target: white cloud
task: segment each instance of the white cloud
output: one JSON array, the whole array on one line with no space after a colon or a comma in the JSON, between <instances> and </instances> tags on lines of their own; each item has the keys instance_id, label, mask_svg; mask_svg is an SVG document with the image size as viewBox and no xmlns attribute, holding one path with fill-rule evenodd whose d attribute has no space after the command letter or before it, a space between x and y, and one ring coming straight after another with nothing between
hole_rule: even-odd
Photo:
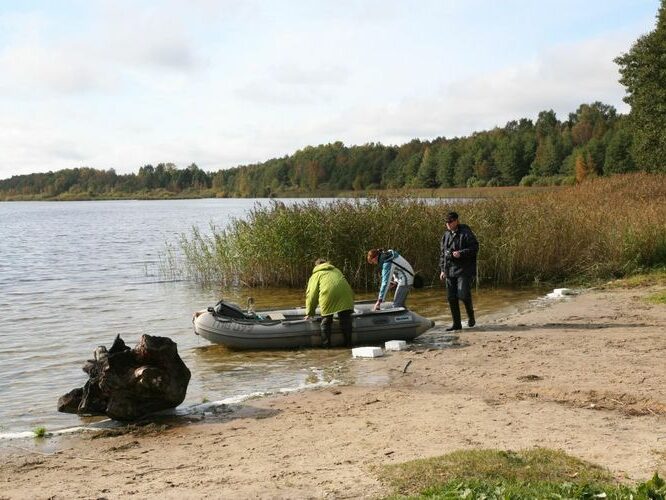
<instances>
[{"instance_id":1,"label":"white cloud","mask_svg":"<svg viewBox=\"0 0 666 500\"><path fill-rule=\"evenodd\" d=\"M0 88L4 94L21 95L48 90L65 94L84 93L101 85L103 81L87 47L74 39L53 41L49 39L47 34L51 28L53 23L40 14L6 14L0 17L0 27L3 31L4 39L0 45Z\"/></svg>"},{"instance_id":2,"label":"white cloud","mask_svg":"<svg viewBox=\"0 0 666 500\"><path fill-rule=\"evenodd\" d=\"M436 95L424 95L417 98L405 99L392 105L364 106L360 109L349 109L330 120L322 120L318 131L321 136L330 135L330 140L342 139L354 143L377 141L388 143L402 143L416 137L427 139L439 136L454 137L502 125L508 121L523 118L535 118L540 110L554 109L561 120L567 118L569 112L574 112L580 104L596 101L613 104L622 112L629 111L621 101L625 89L618 83L619 73L613 59L630 45L630 40L619 37L611 37L584 41L578 44L561 45L543 52L534 61L500 69L494 72L477 74L467 79L441 83Z\"/></svg>"},{"instance_id":3,"label":"white cloud","mask_svg":"<svg viewBox=\"0 0 666 500\"><path fill-rule=\"evenodd\" d=\"M308 106L322 102L329 102L336 97L336 87L339 87L344 80L344 70L340 70L340 75L334 70L327 70L319 72L296 70L284 70L272 78L268 75L261 78L252 79L238 86L235 91L236 95L240 98L255 104L275 106ZM302 76L299 80L298 74Z\"/></svg>"},{"instance_id":4,"label":"white cloud","mask_svg":"<svg viewBox=\"0 0 666 500\"><path fill-rule=\"evenodd\" d=\"M35 44L9 47L0 54L0 65L3 75L0 79L0 86L5 91L16 91L20 93L36 89L40 91L49 90L59 93L70 94L84 93L105 86L105 80L101 71L87 57L84 50L76 46L47 47Z\"/></svg>"},{"instance_id":5,"label":"white cloud","mask_svg":"<svg viewBox=\"0 0 666 500\"><path fill-rule=\"evenodd\" d=\"M0 136L0 149L3 153L2 164L11 166L13 173L43 172L85 165L86 158L90 158L92 151L81 142L73 140L60 128L47 118L37 117L30 119L23 118L19 119L2 116L0 120L0 129L4 131Z\"/></svg>"},{"instance_id":6,"label":"white cloud","mask_svg":"<svg viewBox=\"0 0 666 500\"><path fill-rule=\"evenodd\" d=\"M349 70L341 65L332 65L320 67L313 66L313 63L303 64L297 64L292 63L273 67L271 72L277 82L288 85L303 86L336 86L341 85L347 82L349 74Z\"/></svg>"},{"instance_id":7,"label":"white cloud","mask_svg":"<svg viewBox=\"0 0 666 500\"><path fill-rule=\"evenodd\" d=\"M57 23L38 14L0 17L0 27L10 27L5 34L6 40L0 48L0 88L17 96L45 97L44 92L69 95L83 94L93 91L113 94L121 85L161 85L162 81L177 75L189 77L206 63L198 53L183 20L173 11L153 9L132 9L131 15L127 14L128 5L112 3L92 17L88 26L63 33Z\"/></svg>"},{"instance_id":8,"label":"white cloud","mask_svg":"<svg viewBox=\"0 0 666 500\"><path fill-rule=\"evenodd\" d=\"M157 6L140 8L135 6L131 8L131 16L127 14L129 6L122 3L107 3L96 19L98 44L99 53L108 60L130 65L151 67L181 71L190 71L203 63L196 51L194 42L178 10L162 9Z\"/></svg>"},{"instance_id":9,"label":"white cloud","mask_svg":"<svg viewBox=\"0 0 666 500\"><path fill-rule=\"evenodd\" d=\"M317 100L317 92L311 89L295 88L291 86L278 85L267 79L261 80L253 80L239 86L235 91L236 96L243 100L256 105L280 106L301 106L311 104Z\"/></svg>"}]
</instances>

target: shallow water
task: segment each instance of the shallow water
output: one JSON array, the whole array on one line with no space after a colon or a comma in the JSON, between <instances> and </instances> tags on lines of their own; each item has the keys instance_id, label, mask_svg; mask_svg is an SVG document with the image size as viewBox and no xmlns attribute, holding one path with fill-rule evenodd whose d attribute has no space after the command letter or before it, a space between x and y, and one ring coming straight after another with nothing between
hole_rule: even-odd
<instances>
[{"instance_id":1,"label":"shallow water","mask_svg":"<svg viewBox=\"0 0 666 500\"><path fill-rule=\"evenodd\" d=\"M118 333L129 346L134 346L142 333L167 336L177 342L180 355L193 374L184 406L253 393L271 391L336 378L336 367L350 357L347 350L307 350L276 352L233 352L207 342L192 334L191 313L213 304L222 296L243 305L251 294L259 308L296 306L304 303L302 290L209 290L187 281L164 281L159 274L159 257L167 242L175 243L178 236L196 225L205 233L211 222L220 228L233 217L242 217L258 200L209 199L199 200L0 203L0 437L41 426L51 430L79 425L90 420L56 412L57 397L86 382L81 368L99 344L109 347ZM537 296L538 290L481 290L475 296L479 316ZM412 309L441 323L449 322L448 311L441 287L413 291L409 301ZM427 335L424 341L436 345L440 339ZM356 299L373 298L373 293L360 293ZM282 200L288 203L301 200Z\"/></svg>"}]
</instances>

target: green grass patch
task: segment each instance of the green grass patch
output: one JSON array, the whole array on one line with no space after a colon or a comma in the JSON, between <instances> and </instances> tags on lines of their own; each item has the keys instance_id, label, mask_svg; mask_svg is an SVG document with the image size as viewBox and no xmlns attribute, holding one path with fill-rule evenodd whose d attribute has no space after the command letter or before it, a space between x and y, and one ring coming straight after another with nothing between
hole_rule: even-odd
<instances>
[{"instance_id":1,"label":"green grass patch","mask_svg":"<svg viewBox=\"0 0 666 500\"><path fill-rule=\"evenodd\" d=\"M494 450L464 450L453 452L443 456L412 461L384 467L380 475L381 480L389 484L399 494L415 494L452 481L480 481L493 482L502 481L525 482L560 482L571 481L583 483L611 482L613 479L610 473L600 467L567 455L561 451L538 448L518 452Z\"/></svg>"},{"instance_id":2,"label":"green grass patch","mask_svg":"<svg viewBox=\"0 0 666 500\"><path fill-rule=\"evenodd\" d=\"M666 290L661 290L663 291L658 292L647 297L648 301L655 304L666 305Z\"/></svg>"},{"instance_id":3,"label":"green grass patch","mask_svg":"<svg viewBox=\"0 0 666 500\"><path fill-rule=\"evenodd\" d=\"M662 480L656 474L651 480L641 483L634 487L623 485L599 484L584 484L568 482L557 483L540 481L536 482L527 482L510 480L506 481L480 481L476 480L454 481L425 491L420 494L408 498L447 499L508 500L539 499L571 499L590 500L594 499L615 500L663 500L666 496L666 490ZM395 498L405 498L399 495Z\"/></svg>"},{"instance_id":4,"label":"green grass patch","mask_svg":"<svg viewBox=\"0 0 666 500\"><path fill-rule=\"evenodd\" d=\"M574 498L587 499L597 498L618 499L666 499L666 487L663 480L656 475L652 479L633 488L616 482L610 472L598 466L568 455L560 451L538 448L522 451L480 450L462 450L438 457L418 460L382 467L379 472L380 480L393 490L391 498L418 498L517 499L533 498L538 499Z\"/></svg>"},{"instance_id":5,"label":"green grass patch","mask_svg":"<svg viewBox=\"0 0 666 500\"><path fill-rule=\"evenodd\" d=\"M666 286L666 268L660 267L644 272L640 272L634 275L625 278L614 280L601 286L601 288L641 288L655 286Z\"/></svg>"}]
</instances>

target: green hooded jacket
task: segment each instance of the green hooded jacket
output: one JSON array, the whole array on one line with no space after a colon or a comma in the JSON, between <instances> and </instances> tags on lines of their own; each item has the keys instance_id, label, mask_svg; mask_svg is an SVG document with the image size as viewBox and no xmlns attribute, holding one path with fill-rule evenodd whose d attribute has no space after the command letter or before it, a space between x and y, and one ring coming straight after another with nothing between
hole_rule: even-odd
<instances>
[{"instance_id":1,"label":"green hooded jacket","mask_svg":"<svg viewBox=\"0 0 666 500\"><path fill-rule=\"evenodd\" d=\"M331 264L326 262L318 265L313 269L313 273L308 282L306 293L306 314L312 317L315 313L315 309L319 304L322 316L333 314L341 311L353 309L353 290L343 275L342 272Z\"/></svg>"}]
</instances>

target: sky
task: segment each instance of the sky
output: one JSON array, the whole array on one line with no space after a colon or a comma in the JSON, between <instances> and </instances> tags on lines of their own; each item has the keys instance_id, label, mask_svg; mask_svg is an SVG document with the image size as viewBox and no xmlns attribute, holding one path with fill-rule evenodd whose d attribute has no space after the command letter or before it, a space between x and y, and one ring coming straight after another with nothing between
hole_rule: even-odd
<instances>
[{"instance_id":1,"label":"sky","mask_svg":"<svg viewBox=\"0 0 666 500\"><path fill-rule=\"evenodd\" d=\"M628 50L637 38L653 29L660 0L307 0L0 0L0 177L79 167L114 169L119 173L137 172L141 165L172 162L182 169L192 163L209 172L295 153L306 146L341 141L348 145L371 143L402 144L413 139L462 136L522 118L536 119L539 111L552 109L563 120L581 104L600 101L628 113L614 58Z\"/></svg>"}]
</instances>

